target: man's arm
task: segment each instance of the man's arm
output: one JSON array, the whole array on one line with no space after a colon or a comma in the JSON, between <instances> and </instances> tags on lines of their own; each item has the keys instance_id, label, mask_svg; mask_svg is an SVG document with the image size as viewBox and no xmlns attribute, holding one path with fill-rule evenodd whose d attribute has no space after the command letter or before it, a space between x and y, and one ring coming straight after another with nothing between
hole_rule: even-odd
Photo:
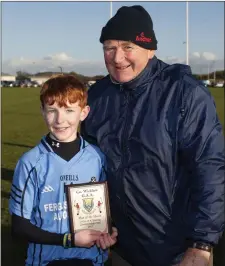
<instances>
[{"instance_id":1,"label":"man's arm","mask_svg":"<svg viewBox=\"0 0 225 266\"><path fill-rule=\"evenodd\" d=\"M186 221L188 229L187 234L187 238L193 242L198 241L214 245L218 243L224 229L224 138L222 132L222 127L218 119L215 106L212 98L206 88L199 86L190 92L188 96L184 107L185 111L184 115L180 122L179 131L179 148L182 159L185 163L186 168L189 173L189 187L191 192L188 211ZM186 253L183 262L179 265L184 266L203 266L208 264L210 253L208 252L193 248L189 248Z\"/></svg>"}]
</instances>

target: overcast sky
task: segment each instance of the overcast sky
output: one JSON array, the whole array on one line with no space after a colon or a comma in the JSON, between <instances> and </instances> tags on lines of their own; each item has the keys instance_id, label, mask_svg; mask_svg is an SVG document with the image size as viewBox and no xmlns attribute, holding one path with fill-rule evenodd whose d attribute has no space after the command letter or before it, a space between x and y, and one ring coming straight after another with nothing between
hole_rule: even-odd
<instances>
[{"instance_id":1,"label":"overcast sky","mask_svg":"<svg viewBox=\"0 0 225 266\"><path fill-rule=\"evenodd\" d=\"M108 20L110 15L110 2L2 2L2 72L6 73L13 74L20 70L32 73L47 71L60 71L59 66L65 71L74 71L81 74L88 75L98 75L107 73L104 65L102 49L99 39L101 30ZM206 73L215 69L224 69L224 2L189 2L189 49L190 63L194 73ZM186 7L186 2L113 2L113 15L123 4L128 6L138 4L142 4L150 14L153 20L155 33L158 40L158 44L157 57L169 63L185 63L186 59L186 46L184 43L186 39L186 21L185 17Z\"/></svg>"}]
</instances>

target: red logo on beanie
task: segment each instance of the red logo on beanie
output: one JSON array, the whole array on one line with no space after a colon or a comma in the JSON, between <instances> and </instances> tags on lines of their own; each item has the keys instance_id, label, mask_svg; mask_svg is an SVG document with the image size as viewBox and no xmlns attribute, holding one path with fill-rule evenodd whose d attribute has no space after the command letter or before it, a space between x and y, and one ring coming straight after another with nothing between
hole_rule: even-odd
<instances>
[{"instance_id":1,"label":"red logo on beanie","mask_svg":"<svg viewBox=\"0 0 225 266\"><path fill-rule=\"evenodd\" d=\"M141 36L136 36L136 41L144 42L148 42L148 43L152 42L152 39L150 38L148 38L144 36L144 32L143 32L139 35Z\"/></svg>"}]
</instances>

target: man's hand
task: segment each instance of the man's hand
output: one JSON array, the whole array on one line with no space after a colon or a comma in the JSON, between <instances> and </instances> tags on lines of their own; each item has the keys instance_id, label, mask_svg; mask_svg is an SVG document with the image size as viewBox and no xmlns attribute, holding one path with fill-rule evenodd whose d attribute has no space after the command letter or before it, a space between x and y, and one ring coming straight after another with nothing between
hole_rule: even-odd
<instances>
[{"instance_id":1,"label":"man's hand","mask_svg":"<svg viewBox=\"0 0 225 266\"><path fill-rule=\"evenodd\" d=\"M176 265L179 266L209 266L210 256L211 255L210 252L205 251L193 248L190 248L185 252L184 257L180 264Z\"/></svg>"},{"instance_id":2,"label":"man's hand","mask_svg":"<svg viewBox=\"0 0 225 266\"><path fill-rule=\"evenodd\" d=\"M102 233L102 232L94 230L82 230L76 233L75 232L74 241L74 245L78 247L84 247L89 248L93 246L97 240L99 240Z\"/></svg>"},{"instance_id":3,"label":"man's hand","mask_svg":"<svg viewBox=\"0 0 225 266\"><path fill-rule=\"evenodd\" d=\"M101 248L104 249L106 249L113 245L117 242L117 237L118 233L116 228L114 227L112 227L112 234L110 235L105 233L105 234L103 233L100 238L100 239L96 241L96 245Z\"/></svg>"}]
</instances>

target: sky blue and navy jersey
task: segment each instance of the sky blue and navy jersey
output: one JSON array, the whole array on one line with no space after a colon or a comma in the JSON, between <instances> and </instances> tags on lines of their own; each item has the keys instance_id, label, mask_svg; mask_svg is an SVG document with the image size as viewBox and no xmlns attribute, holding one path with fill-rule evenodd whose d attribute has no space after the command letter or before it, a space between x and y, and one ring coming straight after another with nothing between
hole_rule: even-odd
<instances>
[{"instance_id":1,"label":"sky blue and navy jersey","mask_svg":"<svg viewBox=\"0 0 225 266\"><path fill-rule=\"evenodd\" d=\"M66 195L64 189L64 184L71 184L88 183L95 177L97 181L105 181L105 162L104 157L98 148L88 143L81 138L81 146L80 150L70 161L66 161L56 154L47 143L44 136L40 143L21 157L17 164L14 174L9 205L10 212L30 220L31 223L44 230L51 232L63 234L70 231L69 226L69 221L68 217ZM73 248L65 249L60 246L29 243L26 265L47 265L49 261L60 259L67 259L74 258L89 259L93 261L95 265L100 265L106 258L107 254L102 255L96 246L89 248Z\"/></svg>"}]
</instances>

